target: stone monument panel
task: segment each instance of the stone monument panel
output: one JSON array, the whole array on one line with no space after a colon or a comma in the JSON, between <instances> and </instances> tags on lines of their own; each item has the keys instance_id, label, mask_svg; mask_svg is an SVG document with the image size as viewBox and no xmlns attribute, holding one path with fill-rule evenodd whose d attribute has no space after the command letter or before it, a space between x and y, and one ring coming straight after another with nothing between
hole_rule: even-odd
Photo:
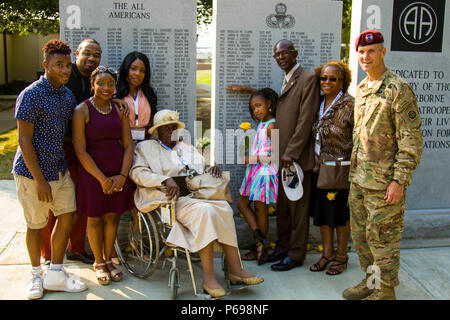
<instances>
[{"instance_id":1,"label":"stone monument panel","mask_svg":"<svg viewBox=\"0 0 450 320\"><path fill-rule=\"evenodd\" d=\"M213 48L212 109L212 128L221 133L221 139L213 139L216 149L215 163L222 165L222 169L232 171L231 190L236 201L245 168L241 161L237 159L238 142L232 134L226 134L226 130L234 134L242 121L251 122L248 105L249 94L237 94L226 90L227 85L244 85L256 88L270 87L280 93L283 73L273 57L273 47L278 40L285 39L291 40L299 52L298 61L303 68L311 70L328 60L340 59L341 25L342 21L342 5L341 1L319 0L250 0L246 1L232 0L215 0L213 4L215 28L215 44ZM256 123L252 123L252 128L256 130Z\"/></svg>"},{"instance_id":2,"label":"stone monument panel","mask_svg":"<svg viewBox=\"0 0 450 320\"><path fill-rule=\"evenodd\" d=\"M196 88L196 0L170 0L166 1L152 0L139 1L87 0L60 0L60 13L61 17L60 34L61 38L69 44L73 51L72 59L75 60L75 51L81 41L87 38L93 38L99 42L102 48L102 55L101 64L111 66L118 70L123 59L130 51L140 51L147 55L150 61L151 71L151 85L156 89L158 100L158 109L168 108L180 111L180 118L190 130L194 129L196 102L195 96Z\"/></svg>"}]
</instances>

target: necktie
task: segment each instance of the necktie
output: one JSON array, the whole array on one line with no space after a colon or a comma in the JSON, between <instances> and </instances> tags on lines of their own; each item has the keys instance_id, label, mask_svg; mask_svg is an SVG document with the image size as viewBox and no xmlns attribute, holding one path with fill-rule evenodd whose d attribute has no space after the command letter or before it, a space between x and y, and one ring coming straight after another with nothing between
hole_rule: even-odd
<instances>
[{"instance_id":1,"label":"necktie","mask_svg":"<svg viewBox=\"0 0 450 320\"><path fill-rule=\"evenodd\" d=\"M284 76L283 79L282 88L281 86L281 91L282 93L284 89L287 84L286 76Z\"/></svg>"}]
</instances>

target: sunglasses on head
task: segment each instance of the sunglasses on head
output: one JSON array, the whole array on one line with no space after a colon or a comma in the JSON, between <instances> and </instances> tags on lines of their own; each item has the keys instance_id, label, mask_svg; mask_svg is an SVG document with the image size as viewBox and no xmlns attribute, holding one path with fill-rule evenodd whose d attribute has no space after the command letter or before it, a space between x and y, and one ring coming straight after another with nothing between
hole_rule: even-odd
<instances>
[{"instance_id":1,"label":"sunglasses on head","mask_svg":"<svg viewBox=\"0 0 450 320\"><path fill-rule=\"evenodd\" d=\"M117 72L114 68L106 66L98 66L97 69L102 72L109 72L113 74L117 74Z\"/></svg>"},{"instance_id":2,"label":"sunglasses on head","mask_svg":"<svg viewBox=\"0 0 450 320\"><path fill-rule=\"evenodd\" d=\"M320 81L326 82L328 80L331 82L335 82L339 80L342 80L342 78L330 77L319 77Z\"/></svg>"}]
</instances>

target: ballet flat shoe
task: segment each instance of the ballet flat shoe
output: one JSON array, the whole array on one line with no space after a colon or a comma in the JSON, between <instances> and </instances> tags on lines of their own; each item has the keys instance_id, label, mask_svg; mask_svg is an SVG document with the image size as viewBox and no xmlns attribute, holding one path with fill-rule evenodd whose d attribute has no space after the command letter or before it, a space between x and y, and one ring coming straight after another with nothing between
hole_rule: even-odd
<instances>
[{"instance_id":1,"label":"ballet flat shoe","mask_svg":"<svg viewBox=\"0 0 450 320\"><path fill-rule=\"evenodd\" d=\"M228 278L233 285L239 283L239 282L243 283L247 285L255 285L263 282L264 280L262 277L256 276L245 278L244 278L228 273Z\"/></svg>"},{"instance_id":2,"label":"ballet flat shoe","mask_svg":"<svg viewBox=\"0 0 450 320\"><path fill-rule=\"evenodd\" d=\"M207 293L213 297L221 297L226 295L227 294L224 288L219 288L215 289L209 288L204 284L202 284L202 286L206 293Z\"/></svg>"}]
</instances>

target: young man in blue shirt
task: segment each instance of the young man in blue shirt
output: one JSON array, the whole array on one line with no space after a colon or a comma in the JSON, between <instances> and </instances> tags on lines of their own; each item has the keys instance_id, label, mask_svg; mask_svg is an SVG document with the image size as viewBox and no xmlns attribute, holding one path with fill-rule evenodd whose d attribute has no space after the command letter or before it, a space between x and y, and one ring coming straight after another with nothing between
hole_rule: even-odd
<instances>
[{"instance_id":1,"label":"young man in blue shirt","mask_svg":"<svg viewBox=\"0 0 450 320\"><path fill-rule=\"evenodd\" d=\"M40 299L43 295L43 289L54 291L79 292L87 289L86 284L66 273L62 267L65 250L67 246L69 234L76 220L76 210L75 187L67 172L68 166L64 156L63 145L64 135L70 124L73 110L77 104L74 95L64 84L68 81L71 70L70 48L66 43L60 40L51 40L43 46L44 56L43 65L46 73L21 92L17 99L16 106L16 114L19 144L14 161L12 172L15 178L18 198L23 210L27 225L26 243L32 266L32 276L27 289L27 298L32 299ZM51 264L44 277L40 262L40 252L42 244L42 230L47 224L50 208L58 219L51 239L52 245Z\"/></svg>"}]
</instances>

